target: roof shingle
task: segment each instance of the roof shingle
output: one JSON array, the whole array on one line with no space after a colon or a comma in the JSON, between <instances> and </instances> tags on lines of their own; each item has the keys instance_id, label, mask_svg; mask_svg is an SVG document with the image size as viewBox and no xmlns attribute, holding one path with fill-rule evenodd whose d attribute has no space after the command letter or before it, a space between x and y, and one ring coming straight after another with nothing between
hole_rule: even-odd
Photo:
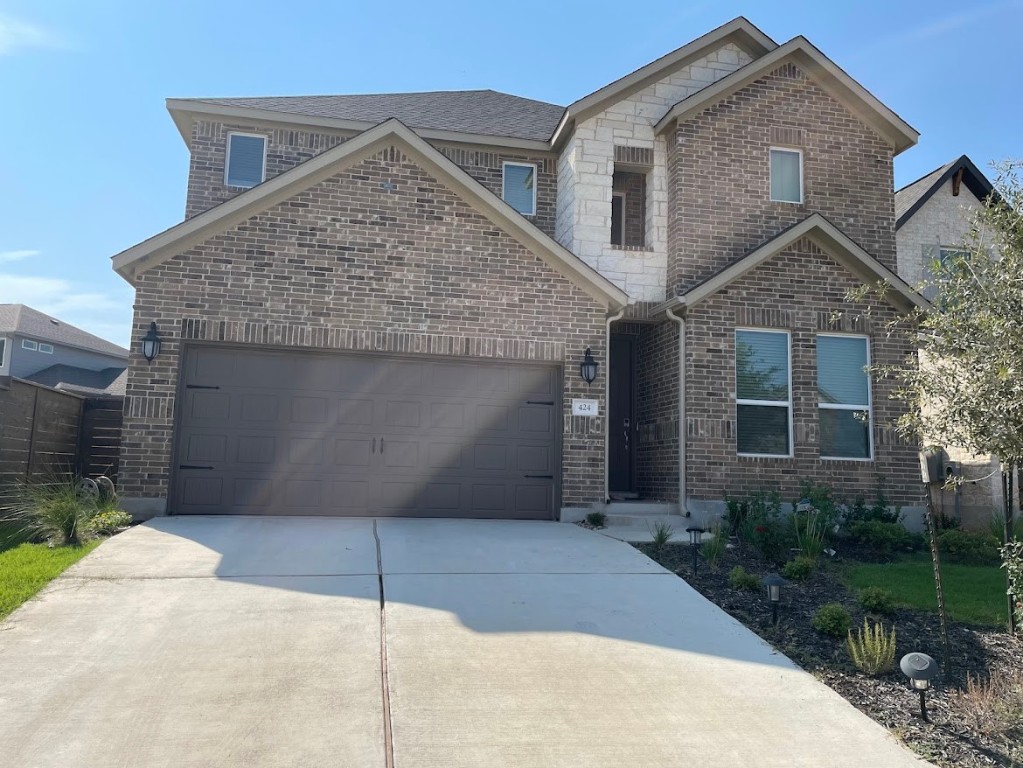
<instances>
[{"instance_id":1,"label":"roof shingle","mask_svg":"<svg viewBox=\"0 0 1023 768\"><path fill-rule=\"evenodd\" d=\"M63 322L23 304L0 304L0 333L24 335L45 341L83 349L101 354L124 358L128 358L128 350L78 328Z\"/></svg>"},{"instance_id":2,"label":"roof shingle","mask_svg":"<svg viewBox=\"0 0 1023 768\"><path fill-rule=\"evenodd\" d=\"M543 141L550 139L564 112L564 107L491 90L468 90L407 93L220 98L198 98L184 100L204 104L263 110L316 117L362 121L376 124L395 117L413 129L430 129Z\"/></svg>"}]
</instances>

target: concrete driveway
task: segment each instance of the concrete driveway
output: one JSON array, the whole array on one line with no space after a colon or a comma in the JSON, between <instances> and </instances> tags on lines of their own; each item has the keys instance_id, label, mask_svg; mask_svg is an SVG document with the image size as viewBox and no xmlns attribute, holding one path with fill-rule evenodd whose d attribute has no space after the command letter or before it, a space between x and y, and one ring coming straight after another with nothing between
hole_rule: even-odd
<instances>
[{"instance_id":1,"label":"concrete driveway","mask_svg":"<svg viewBox=\"0 0 1023 768\"><path fill-rule=\"evenodd\" d=\"M522 522L272 518L168 518L138 527L105 543L0 626L0 765L29 767L350 766L354 768L596 768L704 766L922 766L889 734L688 587L628 545L572 525Z\"/></svg>"}]
</instances>

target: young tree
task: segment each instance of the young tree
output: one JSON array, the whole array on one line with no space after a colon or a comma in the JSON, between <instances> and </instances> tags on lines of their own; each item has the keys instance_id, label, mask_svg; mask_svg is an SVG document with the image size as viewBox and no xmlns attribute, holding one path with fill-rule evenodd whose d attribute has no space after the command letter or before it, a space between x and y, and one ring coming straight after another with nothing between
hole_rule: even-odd
<instances>
[{"instance_id":1,"label":"young tree","mask_svg":"<svg viewBox=\"0 0 1023 768\"><path fill-rule=\"evenodd\" d=\"M1010 161L1001 165L994 185L996 191L977 212L962 250L943 262L936 258L931 265L932 307L911 318L910 332L917 336L920 353L919 365L909 364L886 370L900 383L896 396L910 407L899 423L900 431L930 445L957 445L976 454L994 454L1000 459L1003 477L1006 544L1012 538L1012 479L1015 468L1023 466L1023 161Z\"/></svg>"}]
</instances>

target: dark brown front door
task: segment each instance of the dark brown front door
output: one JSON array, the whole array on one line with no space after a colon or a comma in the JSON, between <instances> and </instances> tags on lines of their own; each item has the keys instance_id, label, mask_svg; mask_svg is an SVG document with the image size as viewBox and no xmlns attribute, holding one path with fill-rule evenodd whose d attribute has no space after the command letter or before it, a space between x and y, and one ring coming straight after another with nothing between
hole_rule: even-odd
<instances>
[{"instance_id":1,"label":"dark brown front door","mask_svg":"<svg viewBox=\"0 0 1023 768\"><path fill-rule=\"evenodd\" d=\"M609 429L609 491L629 493L634 491L635 418L634 409L634 376L635 336L612 333L610 341L610 365L608 407Z\"/></svg>"},{"instance_id":2,"label":"dark brown front door","mask_svg":"<svg viewBox=\"0 0 1023 768\"><path fill-rule=\"evenodd\" d=\"M553 519L559 480L560 371L555 366L470 360L278 351L195 345L184 354L172 511L185 514L362 515Z\"/></svg>"}]
</instances>

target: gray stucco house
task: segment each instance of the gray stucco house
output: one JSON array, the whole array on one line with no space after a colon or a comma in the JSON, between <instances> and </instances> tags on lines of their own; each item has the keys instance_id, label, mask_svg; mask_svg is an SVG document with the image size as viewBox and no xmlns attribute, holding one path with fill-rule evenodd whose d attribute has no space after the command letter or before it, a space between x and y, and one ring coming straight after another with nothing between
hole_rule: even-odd
<instances>
[{"instance_id":1,"label":"gray stucco house","mask_svg":"<svg viewBox=\"0 0 1023 768\"><path fill-rule=\"evenodd\" d=\"M779 44L740 17L565 107L492 91L292 97L170 99L167 106L191 154L185 221L113 257L113 267L137 290L121 464L121 493L135 513L399 515L556 519L617 498L642 498L690 511L719 509L725 494L772 487L792 498L803 478L828 481L841 493L869 495L883 481L896 504L918 501L916 448L895 435L891 382L871 380L864 367L869 361L892 362L913 352L884 332L886 319L925 302L897 273L892 158L916 144L918 133L802 36ZM846 291L867 282L886 285L884 299L850 303ZM154 324L163 346L151 361L141 356L142 340Z\"/></svg>"},{"instance_id":2,"label":"gray stucco house","mask_svg":"<svg viewBox=\"0 0 1023 768\"><path fill-rule=\"evenodd\" d=\"M19 304L0 304L0 386L14 377L82 394L122 394L128 360L128 350L25 305Z\"/></svg>"}]
</instances>

